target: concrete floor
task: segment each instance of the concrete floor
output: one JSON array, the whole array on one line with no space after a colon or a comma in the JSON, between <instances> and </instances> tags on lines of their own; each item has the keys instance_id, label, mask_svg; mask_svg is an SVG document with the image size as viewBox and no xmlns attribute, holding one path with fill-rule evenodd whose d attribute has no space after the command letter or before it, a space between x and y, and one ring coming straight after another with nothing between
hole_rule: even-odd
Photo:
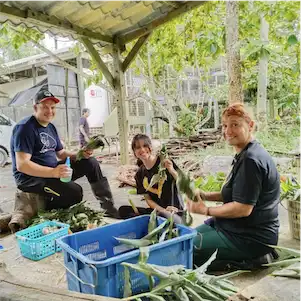
<instances>
[{"instance_id":1,"label":"concrete floor","mask_svg":"<svg viewBox=\"0 0 301 301\"><path fill-rule=\"evenodd\" d=\"M54 288L67 288L65 277L65 270L63 264L63 258L61 252L37 262L31 261L21 256L15 239L13 235L8 235L4 236L0 234L0 245L3 245L7 251L0 253L0 262L2 259L6 263L7 269L12 275L21 280L41 284L46 284ZM4 212L10 212L13 208L14 203L15 185L12 175L10 164L5 167L0 169L0 208ZM118 188L120 182L116 180L118 166L114 165L100 164L104 174L108 177L117 207L128 204L127 197L127 191L131 188ZM290 234L288 222L288 215L286 209L280 205L280 218L281 224L279 241L279 245L288 247L299 248L299 241L292 239ZM260 279L269 273L268 269L253 273L245 274L235 278L234 281L238 287L243 288L251 284ZM92 193L89 185L86 179L82 178L77 181L84 188L84 198L92 208L98 209L99 205ZM205 217L198 215L194 215L194 222L193 227L203 223ZM138 207L145 205L138 196L131 197ZM113 220L108 221L113 223Z\"/></svg>"}]
</instances>

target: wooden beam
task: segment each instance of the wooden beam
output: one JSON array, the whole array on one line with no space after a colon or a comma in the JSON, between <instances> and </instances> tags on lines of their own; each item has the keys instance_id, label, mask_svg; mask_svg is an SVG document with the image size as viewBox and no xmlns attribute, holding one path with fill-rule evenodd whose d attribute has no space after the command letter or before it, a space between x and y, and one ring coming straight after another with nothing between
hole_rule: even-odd
<instances>
[{"instance_id":1,"label":"wooden beam","mask_svg":"<svg viewBox=\"0 0 301 301\"><path fill-rule=\"evenodd\" d=\"M115 94L115 98L117 105L118 124L119 132L120 154L122 164L129 164L129 156L128 135L129 127L125 97L126 99L125 90L125 84L124 73L122 70L121 51L118 42L116 38L116 42L113 46L113 54L112 52L114 68L115 88L114 90Z\"/></svg>"},{"instance_id":2,"label":"wooden beam","mask_svg":"<svg viewBox=\"0 0 301 301\"><path fill-rule=\"evenodd\" d=\"M50 56L62 66L69 69L77 74L81 75L81 76L86 78L90 78L91 77L87 74L81 71L77 68L69 64L60 58L45 47L39 43L35 41L32 37L29 36L24 33L22 33L22 35L32 42L39 48ZM108 86L100 82L96 84L111 93L115 93L114 92L110 86ZM15 29L15 28L12 27L10 28L16 32L20 33L20 31Z\"/></svg>"},{"instance_id":3,"label":"wooden beam","mask_svg":"<svg viewBox=\"0 0 301 301\"><path fill-rule=\"evenodd\" d=\"M124 73L130 65L131 63L135 58L141 48L147 40L150 35L150 33L144 36L140 37L133 47L130 52L125 59L122 64L122 69Z\"/></svg>"},{"instance_id":4,"label":"wooden beam","mask_svg":"<svg viewBox=\"0 0 301 301\"><path fill-rule=\"evenodd\" d=\"M92 58L96 61L98 67L101 71L105 77L112 88L114 88L114 79L111 73L101 58L99 54L91 42L87 38L83 38L81 39L87 50L90 54Z\"/></svg>"},{"instance_id":5,"label":"wooden beam","mask_svg":"<svg viewBox=\"0 0 301 301\"><path fill-rule=\"evenodd\" d=\"M84 88L84 84L83 77L77 75L78 90L79 100L79 117L81 114L82 110L85 106ZM76 65L78 70L82 73L83 73L83 61L82 52L80 52L76 59Z\"/></svg>"},{"instance_id":6,"label":"wooden beam","mask_svg":"<svg viewBox=\"0 0 301 301\"><path fill-rule=\"evenodd\" d=\"M22 21L31 25L38 25L43 26L47 28L51 27L55 27L62 30L66 33L73 34L82 37L86 37L109 43L113 43L113 39L111 36L105 35L88 30L80 27L65 20L61 20L53 16L51 16L38 12L30 10L31 9L22 10L2 4L0 4L0 13L9 17L14 17Z\"/></svg>"},{"instance_id":7,"label":"wooden beam","mask_svg":"<svg viewBox=\"0 0 301 301\"><path fill-rule=\"evenodd\" d=\"M179 6L179 8L173 10L163 17L157 19L134 31L125 34L120 36L120 42L125 44L142 36L152 31L156 28L186 12L192 9L204 4L208 2L209 1L189 1Z\"/></svg>"}]
</instances>

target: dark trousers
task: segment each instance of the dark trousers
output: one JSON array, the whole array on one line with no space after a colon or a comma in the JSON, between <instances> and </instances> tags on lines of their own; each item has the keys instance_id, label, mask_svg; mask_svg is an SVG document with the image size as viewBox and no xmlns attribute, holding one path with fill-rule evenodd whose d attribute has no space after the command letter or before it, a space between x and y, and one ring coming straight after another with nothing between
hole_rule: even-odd
<instances>
[{"instance_id":1,"label":"dark trousers","mask_svg":"<svg viewBox=\"0 0 301 301\"><path fill-rule=\"evenodd\" d=\"M82 201L83 195L83 190L81 186L74 182L77 179L86 176L90 184L96 183L103 178L103 176L99 164L95 158L92 157L88 159L84 159L75 162L71 162L71 166L73 170L72 182L65 183L56 178L36 178L38 184L31 186L18 186L19 189L26 192L36 193L45 196L47 200L46 205L46 210L56 209L61 208L65 209L77 203ZM58 162L61 164L65 162Z\"/></svg>"},{"instance_id":2,"label":"dark trousers","mask_svg":"<svg viewBox=\"0 0 301 301\"><path fill-rule=\"evenodd\" d=\"M134 211L131 206L121 206L118 211L119 215L121 219L126 219L131 218L136 216L135 212ZM137 207L137 209L139 213L139 215L145 215L152 214L150 213L154 210L150 208Z\"/></svg>"}]
</instances>

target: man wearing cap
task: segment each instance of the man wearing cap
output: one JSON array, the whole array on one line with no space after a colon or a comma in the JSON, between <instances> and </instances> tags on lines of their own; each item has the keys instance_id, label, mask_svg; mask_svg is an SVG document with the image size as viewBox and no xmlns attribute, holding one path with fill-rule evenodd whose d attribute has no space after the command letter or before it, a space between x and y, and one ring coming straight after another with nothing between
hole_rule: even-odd
<instances>
[{"instance_id":1,"label":"man wearing cap","mask_svg":"<svg viewBox=\"0 0 301 301\"><path fill-rule=\"evenodd\" d=\"M83 197L83 192L82 187L74 182L78 178L86 176L90 184L95 197L99 200L102 208L106 210L107 214L113 217L117 217L117 211L114 204L110 187L107 178L103 176L99 165L96 159L91 156L93 151L88 149L85 153L85 158L79 161L75 161L76 153L65 150L62 145L55 127L51 122L54 118L56 113L56 104L61 101L48 91L43 88L35 95L34 114L18 122L14 128L11 140L11 148L13 168L13 172L17 186L21 191L35 193L42 195L47 199L46 206L47 210L59 208L67 208L81 201ZM61 164L58 159L64 162L67 157L71 157L71 167L73 170L72 181L65 183L59 179L68 177L68 168L65 164Z\"/></svg>"}]
</instances>

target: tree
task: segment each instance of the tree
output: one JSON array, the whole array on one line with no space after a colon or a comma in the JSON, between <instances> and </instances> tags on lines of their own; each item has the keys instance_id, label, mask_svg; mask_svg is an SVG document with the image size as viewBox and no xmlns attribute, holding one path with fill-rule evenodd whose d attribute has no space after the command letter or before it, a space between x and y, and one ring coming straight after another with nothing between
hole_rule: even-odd
<instances>
[{"instance_id":1,"label":"tree","mask_svg":"<svg viewBox=\"0 0 301 301\"><path fill-rule=\"evenodd\" d=\"M228 1L226 4L226 53L227 59L228 79L229 87L228 100L229 104L236 102L243 102L242 84L241 77L240 51L238 41L239 43L238 14L239 16L238 7L239 3L236 1Z\"/></svg>"},{"instance_id":2,"label":"tree","mask_svg":"<svg viewBox=\"0 0 301 301\"><path fill-rule=\"evenodd\" d=\"M267 96L268 74L268 54L266 50L262 47L261 54L259 59L258 74L258 81L257 104L257 119L259 123L259 128L264 129L267 123ZM268 38L269 26L265 19L263 12L260 16L260 38L263 45L268 44Z\"/></svg>"}]
</instances>

